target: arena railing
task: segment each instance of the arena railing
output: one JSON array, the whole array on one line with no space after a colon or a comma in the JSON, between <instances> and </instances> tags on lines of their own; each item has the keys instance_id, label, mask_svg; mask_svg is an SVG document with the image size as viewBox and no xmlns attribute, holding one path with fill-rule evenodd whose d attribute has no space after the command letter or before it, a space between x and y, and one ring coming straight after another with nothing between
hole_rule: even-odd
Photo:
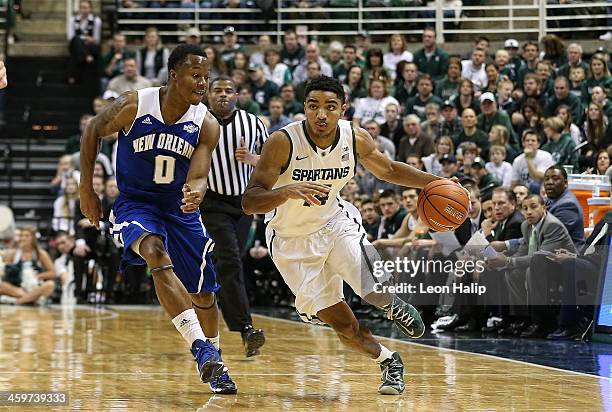
<instances>
[{"instance_id":1,"label":"arena railing","mask_svg":"<svg viewBox=\"0 0 612 412\"><path fill-rule=\"evenodd\" d=\"M444 42L449 35L502 33L509 36L526 34L530 38L540 38L548 33L581 32L594 38L603 32L612 30L611 19L612 5L604 1L589 1L566 4L548 4L546 0L536 0L527 3L517 0L507 0L506 4L497 5L447 7L444 1L428 2L426 6L418 5L422 0L329 0L326 7L285 7L297 3L277 0L277 6L268 20L258 8L241 8L237 9L202 7L212 1L202 1L193 8L131 8L117 7L117 26L126 36L137 37L142 36L146 28L153 25L158 27L163 37L173 40L185 35L187 28L195 26L199 28L202 35L210 37L222 36L225 25L233 25L240 37L255 37L261 34L271 35L280 44L284 30L289 27L296 28L299 34L310 36L349 36L365 30L372 36L387 36L394 33L419 35L424 27L431 26L436 28L438 42ZM334 4L352 6L335 8ZM141 0L150 3L156 0Z\"/></svg>"}]
</instances>

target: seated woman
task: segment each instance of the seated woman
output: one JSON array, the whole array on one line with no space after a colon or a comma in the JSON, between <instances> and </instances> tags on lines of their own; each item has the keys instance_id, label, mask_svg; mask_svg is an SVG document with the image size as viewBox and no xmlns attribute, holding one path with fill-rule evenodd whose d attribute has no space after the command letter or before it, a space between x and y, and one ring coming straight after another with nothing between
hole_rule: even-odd
<instances>
[{"instance_id":1,"label":"seated woman","mask_svg":"<svg viewBox=\"0 0 612 412\"><path fill-rule=\"evenodd\" d=\"M23 228L20 233L20 239L15 248L7 250L4 255L5 270L0 283L0 296L5 295L10 298L14 298L13 302L17 304L31 304L40 301L44 302L54 291L56 277L53 263L45 250L40 247L36 238L36 230L32 228ZM8 301L5 297L2 301Z\"/></svg>"}]
</instances>

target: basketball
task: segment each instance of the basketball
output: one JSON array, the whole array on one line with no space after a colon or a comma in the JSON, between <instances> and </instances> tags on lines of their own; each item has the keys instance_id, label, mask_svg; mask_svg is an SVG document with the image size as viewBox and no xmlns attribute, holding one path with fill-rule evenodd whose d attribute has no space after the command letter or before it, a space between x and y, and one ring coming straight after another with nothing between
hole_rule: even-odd
<instances>
[{"instance_id":1,"label":"basketball","mask_svg":"<svg viewBox=\"0 0 612 412\"><path fill-rule=\"evenodd\" d=\"M422 221L432 230L438 232L454 230L462 224L467 217L469 208L469 198L466 192L460 185L449 180L437 180L428 184L421 192L418 199L418 214Z\"/></svg>"}]
</instances>

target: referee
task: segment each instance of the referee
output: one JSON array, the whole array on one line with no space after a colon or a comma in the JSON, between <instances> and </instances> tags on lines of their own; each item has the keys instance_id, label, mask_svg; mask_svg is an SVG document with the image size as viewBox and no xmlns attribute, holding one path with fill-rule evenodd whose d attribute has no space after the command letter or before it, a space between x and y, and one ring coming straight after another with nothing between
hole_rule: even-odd
<instances>
[{"instance_id":1,"label":"referee","mask_svg":"<svg viewBox=\"0 0 612 412\"><path fill-rule=\"evenodd\" d=\"M236 109L237 91L234 82L228 76L220 76L210 83L208 95L208 106L220 125L220 137L218 145L211 157L211 167L208 179L208 189L200 207L203 223L215 242L213 255L221 289L218 293L219 302L224 319L230 331L241 331L246 356L250 357L259 354L259 348L266 342L262 329L253 329L248 298L245 286L241 256L250 228L252 217L244 214L241 205L241 197L247 186L250 176L259 157L255 152L260 151L264 142L268 137L267 129L257 117L242 110Z\"/></svg>"}]
</instances>

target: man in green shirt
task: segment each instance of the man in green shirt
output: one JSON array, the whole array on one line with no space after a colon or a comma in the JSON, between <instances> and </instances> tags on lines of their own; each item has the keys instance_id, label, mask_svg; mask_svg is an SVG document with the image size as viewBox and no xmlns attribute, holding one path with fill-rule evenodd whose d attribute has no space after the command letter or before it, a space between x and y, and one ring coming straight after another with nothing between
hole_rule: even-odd
<instances>
[{"instance_id":1,"label":"man in green shirt","mask_svg":"<svg viewBox=\"0 0 612 412\"><path fill-rule=\"evenodd\" d=\"M550 153L557 165L572 165L577 171L579 166L578 161L579 160L578 153L575 149L576 145L574 141L569 133L564 133L565 125L561 118L554 116L544 120L543 125L545 134L548 138L548 142L543 145L541 149Z\"/></svg>"},{"instance_id":2,"label":"man in green shirt","mask_svg":"<svg viewBox=\"0 0 612 412\"><path fill-rule=\"evenodd\" d=\"M510 135L510 143L513 144L517 143L516 137L509 117L505 112L497 109L497 103L494 95L490 91L482 94L480 98L481 112L478 116L477 121L477 128L488 134L493 125L501 125L507 128Z\"/></svg>"},{"instance_id":3,"label":"man in green shirt","mask_svg":"<svg viewBox=\"0 0 612 412\"><path fill-rule=\"evenodd\" d=\"M576 43L571 43L567 48L568 63L564 64L558 69L557 74L559 76L563 76L569 79L570 75L570 70L575 67L582 67L586 73L588 73L589 65L582 60L582 56L583 52L582 47Z\"/></svg>"},{"instance_id":4,"label":"man in green shirt","mask_svg":"<svg viewBox=\"0 0 612 412\"><path fill-rule=\"evenodd\" d=\"M417 51L414 55L414 62L417 66L420 72L429 74L433 79L435 81L440 79L447 74L449 55L442 49L436 46L436 31L432 28L426 28L423 33L422 37L423 43L423 48Z\"/></svg>"},{"instance_id":5,"label":"man in green shirt","mask_svg":"<svg viewBox=\"0 0 612 412\"><path fill-rule=\"evenodd\" d=\"M557 108L562 105L566 105L570 107L572 117L574 124L581 124L584 111L583 108L582 103L578 97L570 93L570 87L569 80L565 77L561 76L556 78L554 82L554 93L551 97L547 99L544 108L544 117L550 117L554 115Z\"/></svg>"},{"instance_id":6,"label":"man in green shirt","mask_svg":"<svg viewBox=\"0 0 612 412\"><path fill-rule=\"evenodd\" d=\"M379 207L383 217L379 231L378 239L388 239L392 238L394 233L400 228L402 222L406 216L407 212L400 204L397 198L397 194L391 189L386 189L381 194L379 198Z\"/></svg>"},{"instance_id":7,"label":"man in green shirt","mask_svg":"<svg viewBox=\"0 0 612 412\"><path fill-rule=\"evenodd\" d=\"M477 183L481 198L485 198L490 196L495 188L500 186L500 182L491 174L488 171L485 166L485 161L480 157L476 157L473 161L470 170L470 175Z\"/></svg>"},{"instance_id":8,"label":"man in green shirt","mask_svg":"<svg viewBox=\"0 0 612 412\"><path fill-rule=\"evenodd\" d=\"M489 147L488 134L477 128L477 117L475 112L472 108L468 108L463 111L461 118L461 124L463 129L454 142L456 147L465 142L473 142L480 148L481 152L487 152Z\"/></svg>"},{"instance_id":9,"label":"man in green shirt","mask_svg":"<svg viewBox=\"0 0 612 412\"><path fill-rule=\"evenodd\" d=\"M259 104L252 99L252 90L250 85L246 84L240 86L239 91L236 107L247 112L257 116L261 115L261 109Z\"/></svg>"},{"instance_id":10,"label":"man in green shirt","mask_svg":"<svg viewBox=\"0 0 612 412\"><path fill-rule=\"evenodd\" d=\"M279 94L278 86L273 82L265 78L262 66L256 63L250 63L248 71L251 82L253 100L258 103L264 114L267 114L267 110L270 98L274 96L278 96Z\"/></svg>"},{"instance_id":11,"label":"man in green shirt","mask_svg":"<svg viewBox=\"0 0 612 412\"><path fill-rule=\"evenodd\" d=\"M533 41L527 41L523 46L523 57L526 64L520 67L517 73L517 86L522 89L523 85L524 76L528 73L534 73L536 70L537 64L539 60L539 46L537 42Z\"/></svg>"}]
</instances>

